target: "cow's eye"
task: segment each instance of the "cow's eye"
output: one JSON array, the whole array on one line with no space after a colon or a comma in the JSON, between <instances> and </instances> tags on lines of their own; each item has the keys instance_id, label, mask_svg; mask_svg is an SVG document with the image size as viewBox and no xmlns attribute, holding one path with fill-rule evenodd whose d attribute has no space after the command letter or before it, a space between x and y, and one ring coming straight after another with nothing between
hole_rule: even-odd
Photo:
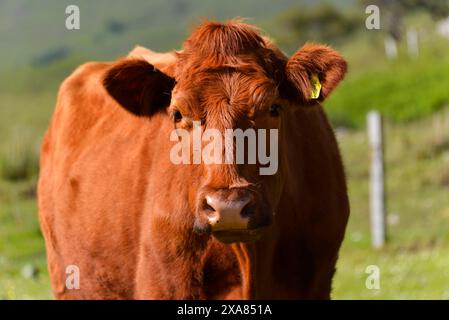
<instances>
[{"instance_id":1,"label":"cow's eye","mask_svg":"<svg viewBox=\"0 0 449 320\"><path fill-rule=\"evenodd\" d=\"M172 115L173 119L174 122L176 123L182 120L183 117L180 111L176 110L175 110Z\"/></svg>"},{"instance_id":2,"label":"cow's eye","mask_svg":"<svg viewBox=\"0 0 449 320\"><path fill-rule=\"evenodd\" d=\"M281 106L277 104L273 104L270 108L270 115L273 117L278 117L281 110Z\"/></svg>"}]
</instances>

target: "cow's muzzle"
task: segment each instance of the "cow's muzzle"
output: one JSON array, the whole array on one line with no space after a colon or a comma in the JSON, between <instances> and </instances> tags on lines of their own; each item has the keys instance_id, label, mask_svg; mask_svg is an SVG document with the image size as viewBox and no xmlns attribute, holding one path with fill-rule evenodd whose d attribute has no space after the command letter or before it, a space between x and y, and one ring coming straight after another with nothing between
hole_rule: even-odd
<instances>
[{"instance_id":1,"label":"cow's muzzle","mask_svg":"<svg viewBox=\"0 0 449 320\"><path fill-rule=\"evenodd\" d=\"M244 189L231 189L229 190L221 190L205 194L200 203L198 214L195 224L195 231L200 232L209 231L219 240L226 243L237 242L250 242L259 239L262 234L262 230L270 224L272 216L271 213L255 193Z\"/></svg>"}]
</instances>

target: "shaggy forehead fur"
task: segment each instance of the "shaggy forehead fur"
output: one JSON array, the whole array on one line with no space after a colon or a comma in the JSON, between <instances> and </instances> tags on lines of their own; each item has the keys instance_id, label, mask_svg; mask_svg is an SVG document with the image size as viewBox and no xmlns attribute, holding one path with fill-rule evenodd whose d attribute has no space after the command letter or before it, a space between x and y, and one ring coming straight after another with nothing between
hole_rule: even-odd
<instances>
[{"instance_id":1,"label":"shaggy forehead fur","mask_svg":"<svg viewBox=\"0 0 449 320\"><path fill-rule=\"evenodd\" d=\"M235 20L224 24L213 22L207 22L198 27L185 42L183 49L178 55L178 62L176 71L177 91L184 95L185 104L195 104L190 106L191 112L202 118L216 118L231 125L232 118L236 118L243 113L251 116L257 108L265 108L278 94L277 89L281 79L281 73L279 72L286 63L282 56L277 55L260 35L258 30L252 26Z\"/></svg>"}]
</instances>

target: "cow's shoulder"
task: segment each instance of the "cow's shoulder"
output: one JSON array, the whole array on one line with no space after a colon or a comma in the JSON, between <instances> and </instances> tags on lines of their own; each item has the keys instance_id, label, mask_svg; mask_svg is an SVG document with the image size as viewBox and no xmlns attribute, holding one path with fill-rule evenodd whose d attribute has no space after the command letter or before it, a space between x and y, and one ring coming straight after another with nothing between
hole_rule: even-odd
<instances>
[{"instance_id":1,"label":"cow's shoulder","mask_svg":"<svg viewBox=\"0 0 449 320\"><path fill-rule=\"evenodd\" d=\"M111 63L97 62L87 62L77 67L62 83L59 90L60 94L68 94L76 92L90 88L96 89L102 86L102 76Z\"/></svg>"},{"instance_id":2,"label":"cow's shoulder","mask_svg":"<svg viewBox=\"0 0 449 320\"><path fill-rule=\"evenodd\" d=\"M114 62L87 62L77 67L61 84L59 89L55 113L55 117L62 118L83 119L83 121L94 118L98 118L103 113L107 110L104 106L106 101L109 99L103 84L103 79L108 69L112 66Z\"/></svg>"},{"instance_id":3,"label":"cow's shoulder","mask_svg":"<svg viewBox=\"0 0 449 320\"><path fill-rule=\"evenodd\" d=\"M95 62L88 62L77 67L62 83L59 88L56 105L52 118L50 127L51 135L66 147L73 147L81 143L94 126L101 121L112 114L115 108L107 108L112 100L108 95L103 85L103 79L106 72L113 63Z\"/></svg>"}]
</instances>

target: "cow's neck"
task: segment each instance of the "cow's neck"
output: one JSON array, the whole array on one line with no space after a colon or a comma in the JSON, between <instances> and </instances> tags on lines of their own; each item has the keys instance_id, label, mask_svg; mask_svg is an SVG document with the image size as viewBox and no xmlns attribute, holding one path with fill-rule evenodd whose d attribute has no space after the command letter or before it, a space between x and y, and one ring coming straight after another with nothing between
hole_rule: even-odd
<instances>
[{"instance_id":1,"label":"cow's neck","mask_svg":"<svg viewBox=\"0 0 449 320\"><path fill-rule=\"evenodd\" d=\"M253 299L255 296L255 271L255 265L256 253L253 245L249 244L240 243L232 244L232 248L236 256L240 270L241 276L241 289L242 299Z\"/></svg>"}]
</instances>

